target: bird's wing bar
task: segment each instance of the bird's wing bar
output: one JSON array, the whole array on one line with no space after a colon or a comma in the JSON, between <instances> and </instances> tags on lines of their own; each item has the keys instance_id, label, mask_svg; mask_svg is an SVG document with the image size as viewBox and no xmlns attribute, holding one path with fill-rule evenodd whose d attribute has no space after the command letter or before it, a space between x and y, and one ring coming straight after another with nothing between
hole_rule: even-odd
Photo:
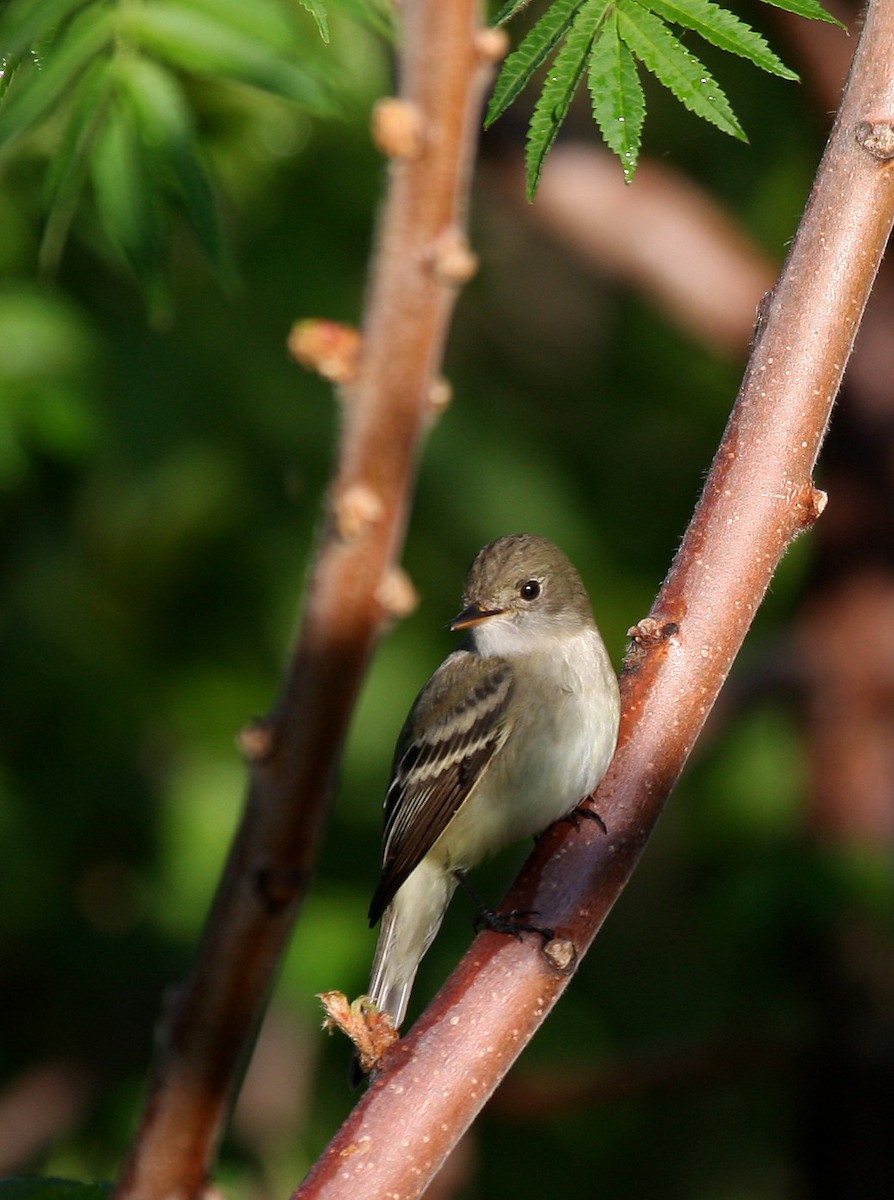
<instances>
[{"instance_id":1,"label":"bird's wing bar","mask_svg":"<svg viewBox=\"0 0 894 1200\"><path fill-rule=\"evenodd\" d=\"M484 659L465 650L455 652L445 661L417 699L398 742L391 784L386 797L382 877L370 905L370 922L374 925L407 877L426 856L478 782L486 766L505 741L510 729L506 716L513 687L512 668L503 658Z\"/></svg>"}]
</instances>

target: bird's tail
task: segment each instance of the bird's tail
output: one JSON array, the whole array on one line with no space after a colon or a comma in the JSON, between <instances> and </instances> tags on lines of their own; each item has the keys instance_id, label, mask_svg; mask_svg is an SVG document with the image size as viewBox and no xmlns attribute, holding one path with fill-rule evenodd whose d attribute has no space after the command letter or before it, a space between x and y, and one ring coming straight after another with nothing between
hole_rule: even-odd
<instances>
[{"instance_id":1,"label":"bird's tail","mask_svg":"<svg viewBox=\"0 0 894 1200\"><path fill-rule=\"evenodd\" d=\"M406 880L384 912L372 968L368 994L379 1010L388 1013L397 1029L405 1016L411 990L419 964L441 925L448 903L456 887L456 878L442 866L423 860Z\"/></svg>"},{"instance_id":2,"label":"bird's tail","mask_svg":"<svg viewBox=\"0 0 894 1200\"><path fill-rule=\"evenodd\" d=\"M430 946L441 924L448 904L456 887L455 877L442 867L423 860L403 884L383 915L372 968L368 994L379 1010L389 1013L396 1028L400 1027L405 1015L410 993L420 961Z\"/></svg>"}]
</instances>

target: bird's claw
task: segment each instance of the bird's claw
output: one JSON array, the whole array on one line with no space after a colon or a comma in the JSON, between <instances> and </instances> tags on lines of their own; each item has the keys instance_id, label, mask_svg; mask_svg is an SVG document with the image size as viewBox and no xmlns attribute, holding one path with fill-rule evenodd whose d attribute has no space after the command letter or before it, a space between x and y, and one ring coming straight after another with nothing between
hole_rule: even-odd
<instances>
[{"instance_id":1,"label":"bird's claw","mask_svg":"<svg viewBox=\"0 0 894 1200\"><path fill-rule=\"evenodd\" d=\"M586 820L595 821L599 826L602 832L607 835L608 831L604 820L596 811L582 804L578 806L574 809L563 819L573 825L574 829L579 829L581 820Z\"/></svg>"},{"instance_id":2,"label":"bird's claw","mask_svg":"<svg viewBox=\"0 0 894 1200\"><path fill-rule=\"evenodd\" d=\"M477 933L482 928L520 938L522 933L528 932L537 934L542 938L545 945L554 939L554 930L525 921L523 918L540 915L537 910L513 910L508 914L501 914L491 910L480 912L474 920L473 925Z\"/></svg>"}]
</instances>

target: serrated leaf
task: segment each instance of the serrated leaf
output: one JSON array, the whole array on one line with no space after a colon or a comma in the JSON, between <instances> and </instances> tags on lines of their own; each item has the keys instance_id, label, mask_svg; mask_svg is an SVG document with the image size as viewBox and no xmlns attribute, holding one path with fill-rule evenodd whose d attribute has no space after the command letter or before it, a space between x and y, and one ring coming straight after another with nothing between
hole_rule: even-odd
<instances>
[{"instance_id":1,"label":"serrated leaf","mask_svg":"<svg viewBox=\"0 0 894 1200\"><path fill-rule=\"evenodd\" d=\"M670 22L692 29L705 40L726 51L747 59L765 71L796 82L798 75L786 67L770 49L764 38L732 13L709 0L647 0L644 6Z\"/></svg>"},{"instance_id":2,"label":"serrated leaf","mask_svg":"<svg viewBox=\"0 0 894 1200\"><path fill-rule=\"evenodd\" d=\"M645 113L645 98L634 59L630 51L618 36L616 13L612 12L607 17L603 27L595 41L589 60L588 79L593 115L608 146L619 158L627 182L631 182L637 165Z\"/></svg>"},{"instance_id":3,"label":"serrated leaf","mask_svg":"<svg viewBox=\"0 0 894 1200\"><path fill-rule=\"evenodd\" d=\"M216 199L195 138L191 114L178 82L167 70L143 57L132 56L122 62L119 75L123 92L131 104L134 118L144 146L153 159L155 174L168 183L182 202L184 213L200 244L219 271L229 275L231 268L221 233Z\"/></svg>"},{"instance_id":4,"label":"serrated leaf","mask_svg":"<svg viewBox=\"0 0 894 1200\"><path fill-rule=\"evenodd\" d=\"M330 39L328 20L328 16L324 5L318 0L298 0L305 10L312 15L314 19L321 37L324 43L328 44Z\"/></svg>"},{"instance_id":5,"label":"serrated leaf","mask_svg":"<svg viewBox=\"0 0 894 1200\"><path fill-rule=\"evenodd\" d=\"M44 117L63 95L71 89L90 64L111 42L113 14L109 9L93 6L75 18L62 41L47 54L40 69L32 69L27 78L19 73L0 110L0 146L26 131Z\"/></svg>"},{"instance_id":6,"label":"serrated leaf","mask_svg":"<svg viewBox=\"0 0 894 1200\"><path fill-rule=\"evenodd\" d=\"M530 0L507 0L494 18L493 25L498 26L506 23L514 17L521 11L529 5Z\"/></svg>"},{"instance_id":7,"label":"serrated leaf","mask_svg":"<svg viewBox=\"0 0 894 1200\"><path fill-rule=\"evenodd\" d=\"M550 67L545 84L534 110L529 126L526 148L527 199L532 199L536 191L546 155L553 144L584 72L596 32L613 0L586 0L575 16L573 25Z\"/></svg>"},{"instance_id":8,"label":"serrated leaf","mask_svg":"<svg viewBox=\"0 0 894 1200\"><path fill-rule=\"evenodd\" d=\"M0 17L0 58L15 61L36 44L44 40L52 30L57 29L79 9L84 7L90 0L28 0L13 1L5 6Z\"/></svg>"},{"instance_id":9,"label":"serrated leaf","mask_svg":"<svg viewBox=\"0 0 894 1200\"><path fill-rule=\"evenodd\" d=\"M747 139L724 93L703 64L676 39L661 19L641 6L636 0L617 0L617 18L619 35L631 51L685 106L723 131L743 141Z\"/></svg>"},{"instance_id":10,"label":"serrated leaf","mask_svg":"<svg viewBox=\"0 0 894 1200\"><path fill-rule=\"evenodd\" d=\"M821 20L846 30L847 26L827 11L815 0L764 0L770 5L806 18Z\"/></svg>"},{"instance_id":11,"label":"serrated leaf","mask_svg":"<svg viewBox=\"0 0 894 1200\"><path fill-rule=\"evenodd\" d=\"M489 104L484 127L489 127L508 107L525 87L534 73L543 63L568 31L585 0L557 0L524 38L516 50L509 55L502 66Z\"/></svg>"},{"instance_id":12,"label":"serrated leaf","mask_svg":"<svg viewBox=\"0 0 894 1200\"><path fill-rule=\"evenodd\" d=\"M266 43L248 37L214 15L165 0L150 5L144 5L123 11L120 17L126 36L139 45L176 66L194 74L231 79L286 97L316 112L332 112L333 102L320 83L308 70Z\"/></svg>"}]
</instances>

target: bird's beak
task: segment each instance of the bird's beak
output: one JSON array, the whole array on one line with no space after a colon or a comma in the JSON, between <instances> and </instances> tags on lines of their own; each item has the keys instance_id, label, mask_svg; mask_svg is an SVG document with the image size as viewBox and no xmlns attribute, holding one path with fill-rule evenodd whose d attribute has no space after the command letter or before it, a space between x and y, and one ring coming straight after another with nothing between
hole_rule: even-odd
<instances>
[{"instance_id":1,"label":"bird's beak","mask_svg":"<svg viewBox=\"0 0 894 1200\"><path fill-rule=\"evenodd\" d=\"M501 615L506 609L485 609L476 603L472 603L461 612L452 622L450 626L450 631L460 631L475 626L495 616Z\"/></svg>"}]
</instances>

